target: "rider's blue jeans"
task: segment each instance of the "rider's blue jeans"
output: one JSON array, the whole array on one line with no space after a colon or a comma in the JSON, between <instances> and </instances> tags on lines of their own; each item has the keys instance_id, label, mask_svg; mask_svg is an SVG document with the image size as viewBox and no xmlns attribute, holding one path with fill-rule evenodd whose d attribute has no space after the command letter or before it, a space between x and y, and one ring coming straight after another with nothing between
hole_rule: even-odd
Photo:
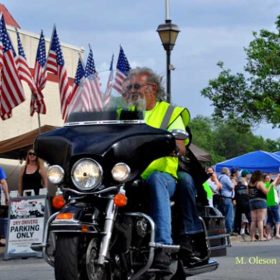
<instances>
[{"instance_id":1,"label":"rider's blue jeans","mask_svg":"<svg viewBox=\"0 0 280 280\"><path fill-rule=\"evenodd\" d=\"M150 202L150 214L156 225L155 241L164 244L172 244L171 216L170 199L175 196L175 190L176 192L176 202L178 204L182 218L181 225L181 234L192 234L203 231L201 222L198 218L196 211L195 198L196 190L192 178L187 172L178 172L178 184L176 181L171 175L161 172L153 172L147 180L149 186Z\"/></svg>"}]
</instances>

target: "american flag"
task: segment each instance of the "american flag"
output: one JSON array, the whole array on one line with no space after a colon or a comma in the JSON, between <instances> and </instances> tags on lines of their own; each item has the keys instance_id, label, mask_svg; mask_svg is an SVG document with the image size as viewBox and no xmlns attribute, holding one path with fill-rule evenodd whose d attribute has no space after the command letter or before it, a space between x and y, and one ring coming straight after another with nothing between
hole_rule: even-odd
<instances>
[{"instance_id":1,"label":"american flag","mask_svg":"<svg viewBox=\"0 0 280 280\"><path fill-rule=\"evenodd\" d=\"M108 105L110 102L111 94L113 83L113 67L114 55L112 55L112 57L110 65L110 73L108 78L107 85L104 98L104 107L108 106Z\"/></svg>"},{"instance_id":2,"label":"american flag","mask_svg":"<svg viewBox=\"0 0 280 280\"><path fill-rule=\"evenodd\" d=\"M113 88L117 90L120 93L122 93L122 84L131 68L128 61L126 56L125 55L122 47L120 45L120 50L118 59L117 63L115 79L113 86Z\"/></svg>"},{"instance_id":3,"label":"american flag","mask_svg":"<svg viewBox=\"0 0 280 280\"><path fill-rule=\"evenodd\" d=\"M50 48L46 64L46 69L52 73L58 75L59 81L60 100L61 104L61 108L62 118L65 119L67 115L67 108L68 104L67 102L71 93L71 89L69 83L67 72L64 61L59 40L55 26L53 32L53 33L50 45Z\"/></svg>"},{"instance_id":4,"label":"american flag","mask_svg":"<svg viewBox=\"0 0 280 280\"><path fill-rule=\"evenodd\" d=\"M30 105L30 114L32 117L35 112L42 114L46 114L46 107L42 90L43 90L46 84L47 78L47 73L45 68L46 62L46 53L45 40L44 35L42 30L41 32L39 42L37 50L35 65L34 70L34 79L38 92L38 94L33 93Z\"/></svg>"},{"instance_id":5,"label":"american flag","mask_svg":"<svg viewBox=\"0 0 280 280\"><path fill-rule=\"evenodd\" d=\"M1 77L3 65L3 44L2 40L3 36L2 33L3 35L2 28L2 19L0 22L0 77ZM1 80L3 79L0 79L0 90L1 88ZM1 94L0 96L1 98Z\"/></svg>"},{"instance_id":6,"label":"american flag","mask_svg":"<svg viewBox=\"0 0 280 280\"><path fill-rule=\"evenodd\" d=\"M2 77L3 61L3 45L2 40L3 36L2 33L3 35L2 28L2 19L0 22L0 77ZM1 118L3 118L2 115L2 103L1 99L3 98L1 98L2 92L2 78L0 78L0 114Z\"/></svg>"},{"instance_id":7,"label":"american flag","mask_svg":"<svg viewBox=\"0 0 280 280\"><path fill-rule=\"evenodd\" d=\"M0 36L3 48L2 68L1 79L1 110L1 118L4 119L11 117L12 109L20 104L25 101L25 96L18 72L16 62L16 54L13 47L6 28L4 18L2 15L0 26Z\"/></svg>"},{"instance_id":8,"label":"american flag","mask_svg":"<svg viewBox=\"0 0 280 280\"><path fill-rule=\"evenodd\" d=\"M72 89L71 95L69 96L68 105L69 103L68 116L71 112L80 111L81 111L82 106L81 97L79 93L78 92L80 84L82 78L84 78L85 73L81 58L81 56L78 61L78 64L75 77L74 83Z\"/></svg>"},{"instance_id":9,"label":"american flag","mask_svg":"<svg viewBox=\"0 0 280 280\"><path fill-rule=\"evenodd\" d=\"M79 111L91 111L93 110L92 105L92 95L88 81L86 81L85 76L85 72L81 57L79 59L73 87L69 102L69 108L68 115L72 112Z\"/></svg>"},{"instance_id":10,"label":"american flag","mask_svg":"<svg viewBox=\"0 0 280 280\"><path fill-rule=\"evenodd\" d=\"M35 84L29 67L27 63L26 58L24 51L19 34L18 30L16 30L18 47L18 55L16 59L17 69L18 67L18 73L21 80L27 82L27 83L32 91L33 92L36 94L37 92L37 88Z\"/></svg>"},{"instance_id":11,"label":"american flag","mask_svg":"<svg viewBox=\"0 0 280 280\"><path fill-rule=\"evenodd\" d=\"M93 52L91 48L90 49L85 69L85 77L86 79L89 83L91 91L93 108L98 111L102 110L103 107L102 102L102 95L100 87L100 83L95 67L95 65L93 57Z\"/></svg>"}]
</instances>

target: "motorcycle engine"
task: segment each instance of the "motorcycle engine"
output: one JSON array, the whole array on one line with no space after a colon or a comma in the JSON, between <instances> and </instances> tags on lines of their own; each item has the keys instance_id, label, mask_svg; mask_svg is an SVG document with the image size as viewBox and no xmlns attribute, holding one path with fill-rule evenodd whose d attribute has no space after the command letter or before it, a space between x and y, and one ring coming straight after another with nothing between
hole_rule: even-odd
<instances>
[{"instance_id":1,"label":"motorcycle engine","mask_svg":"<svg viewBox=\"0 0 280 280\"><path fill-rule=\"evenodd\" d=\"M143 238L147 235L148 231L148 224L146 220L147 219L141 218L137 220L136 225L136 231L139 237Z\"/></svg>"}]
</instances>

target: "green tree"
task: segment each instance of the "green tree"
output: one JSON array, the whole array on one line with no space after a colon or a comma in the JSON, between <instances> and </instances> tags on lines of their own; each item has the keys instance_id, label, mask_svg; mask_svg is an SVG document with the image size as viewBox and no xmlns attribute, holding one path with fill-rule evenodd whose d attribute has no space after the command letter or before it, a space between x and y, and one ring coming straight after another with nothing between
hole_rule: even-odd
<instances>
[{"instance_id":1,"label":"green tree","mask_svg":"<svg viewBox=\"0 0 280 280\"><path fill-rule=\"evenodd\" d=\"M191 125L190 123L191 130L193 137L192 142L210 153L212 159L211 163L219 162L225 160L225 157L223 156L218 155L215 150L214 147L215 140L213 130L214 132L214 125L212 120L208 117L201 116L197 116L191 120Z\"/></svg>"},{"instance_id":2,"label":"green tree","mask_svg":"<svg viewBox=\"0 0 280 280\"><path fill-rule=\"evenodd\" d=\"M270 152L280 151L280 141L276 141L269 139L264 139L263 137L254 135L251 129L248 125L244 125L233 120L222 121L218 119L214 120L209 117L198 116L191 120L190 125L193 137L193 143L209 152L212 158L211 164L212 164L256 150L262 150Z\"/></svg>"},{"instance_id":3,"label":"green tree","mask_svg":"<svg viewBox=\"0 0 280 280\"><path fill-rule=\"evenodd\" d=\"M247 63L244 68L245 73L232 74L230 69L225 69L222 62L217 63L221 70L217 78L209 81L208 86L201 91L202 96L209 98L214 106L213 118L218 119L234 120L241 124L245 124L251 126L265 121L277 127L280 127L280 15L276 22L276 32L271 32L266 30L262 30L258 33L254 31L254 39L245 50L247 57Z\"/></svg>"}]
</instances>

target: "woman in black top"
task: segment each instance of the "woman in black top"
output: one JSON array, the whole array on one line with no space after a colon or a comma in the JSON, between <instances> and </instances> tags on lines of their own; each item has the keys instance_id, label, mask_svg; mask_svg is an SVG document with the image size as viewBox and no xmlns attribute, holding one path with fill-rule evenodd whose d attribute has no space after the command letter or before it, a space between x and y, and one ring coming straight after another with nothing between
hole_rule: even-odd
<instances>
[{"instance_id":1,"label":"woman in black top","mask_svg":"<svg viewBox=\"0 0 280 280\"><path fill-rule=\"evenodd\" d=\"M256 231L256 227L258 227L259 236L259 240L264 241L262 240L266 240L264 237L263 233L264 221L266 217L267 212L266 195L268 192L270 188L266 188L263 181L264 177L261 171L254 171L252 174L248 189L249 191L249 196L250 200L249 200L251 215L251 222L250 231L251 241L256 241L255 237Z\"/></svg>"},{"instance_id":2,"label":"woman in black top","mask_svg":"<svg viewBox=\"0 0 280 280\"><path fill-rule=\"evenodd\" d=\"M39 194L39 189L42 188L47 187L48 180L47 179L46 170L43 163L36 155L34 151L35 150L29 150L27 154L26 161L26 163L22 168L19 175L18 190L20 195L23 195L24 190L34 190L36 196Z\"/></svg>"}]
</instances>

